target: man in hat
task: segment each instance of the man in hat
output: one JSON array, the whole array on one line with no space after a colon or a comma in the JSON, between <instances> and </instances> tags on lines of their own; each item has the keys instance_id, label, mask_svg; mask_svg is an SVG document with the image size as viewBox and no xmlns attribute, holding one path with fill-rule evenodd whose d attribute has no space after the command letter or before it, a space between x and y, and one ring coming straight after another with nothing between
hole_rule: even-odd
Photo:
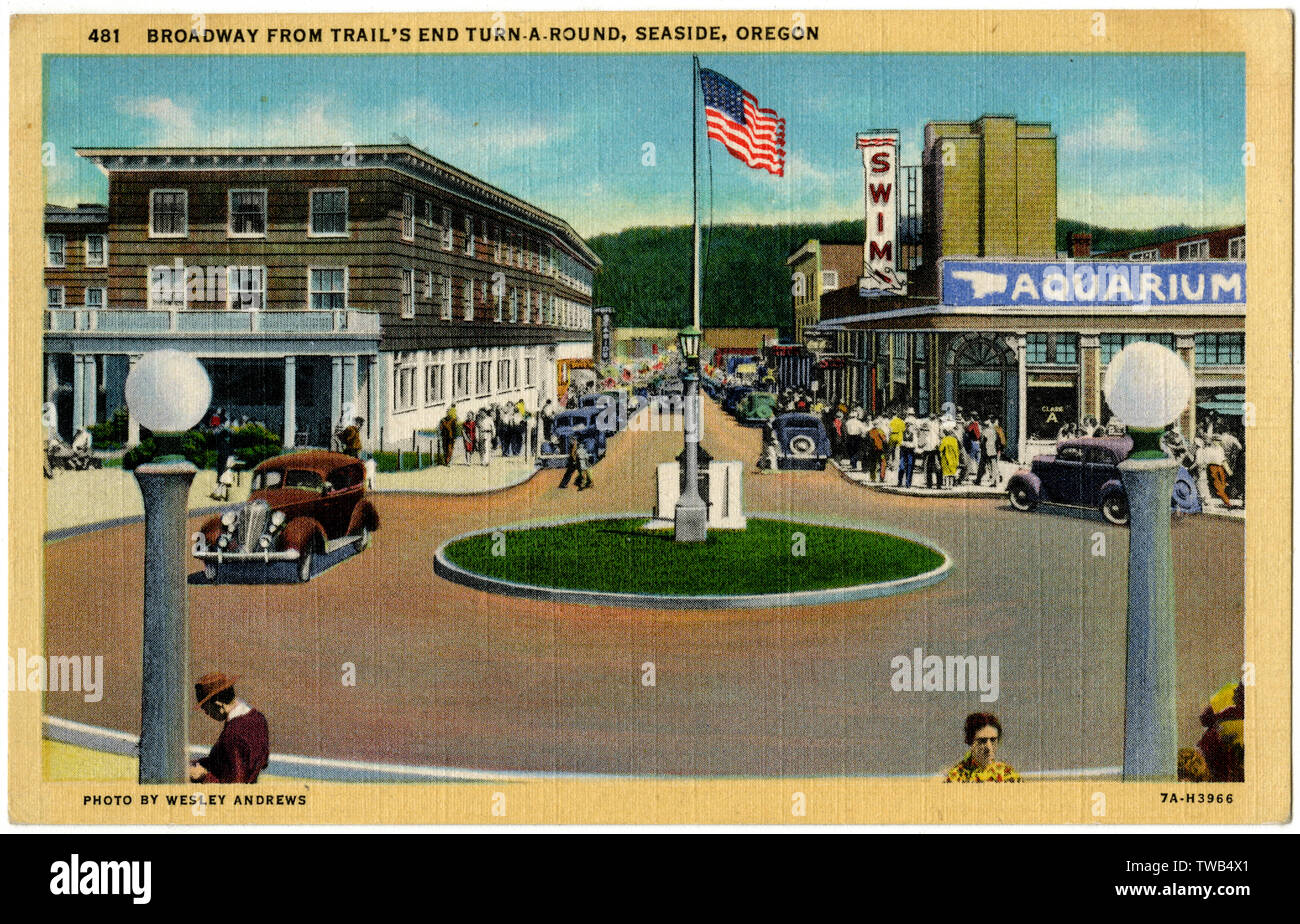
<instances>
[{"instance_id":1,"label":"man in hat","mask_svg":"<svg viewBox=\"0 0 1300 924\"><path fill-rule=\"evenodd\" d=\"M222 731L208 756L190 765L189 775L192 782L205 783L254 783L269 762L269 728L264 716L235 695L234 684L238 677L230 677L218 671L202 676L195 685L197 707L211 718L223 723Z\"/></svg>"},{"instance_id":2,"label":"man in hat","mask_svg":"<svg viewBox=\"0 0 1300 924\"><path fill-rule=\"evenodd\" d=\"M364 418L357 415L349 426L340 429L338 436L343 452L354 457L359 457L362 447L361 430L364 424Z\"/></svg>"}]
</instances>

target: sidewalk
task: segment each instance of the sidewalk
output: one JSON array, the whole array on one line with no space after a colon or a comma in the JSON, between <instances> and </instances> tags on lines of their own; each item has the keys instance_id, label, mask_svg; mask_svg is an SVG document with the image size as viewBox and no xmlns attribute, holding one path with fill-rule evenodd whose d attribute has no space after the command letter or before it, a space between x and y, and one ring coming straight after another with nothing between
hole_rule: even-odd
<instances>
[{"instance_id":1,"label":"sidewalk","mask_svg":"<svg viewBox=\"0 0 1300 924\"><path fill-rule=\"evenodd\" d=\"M433 466L415 471L376 474L374 489L377 493L406 492L422 492L442 494L474 494L500 490L520 484L530 479L537 471L533 456L507 457L495 456L486 467L476 463L467 465L455 460L450 466Z\"/></svg>"},{"instance_id":2,"label":"sidewalk","mask_svg":"<svg viewBox=\"0 0 1300 924\"><path fill-rule=\"evenodd\" d=\"M881 482L872 482L864 471L850 470L838 460L832 460L832 464L845 479L862 486L889 493L930 497L971 497L986 498L1005 497L1008 479L1022 467L1017 462L999 461L1001 479L1000 484L997 488L987 484L987 474L984 483L976 485L968 481L949 489L931 489L925 487L925 472L914 470L912 487L901 487L897 485L897 472L888 468L885 480Z\"/></svg>"},{"instance_id":3,"label":"sidewalk","mask_svg":"<svg viewBox=\"0 0 1300 924\"><path fill-rule=\"evenodd\" d=\"M118 468L84 471L56 471L53 479L43 480L46 489L47 533L109 521L144 517L143 502L133 473ZM375 493L420 492L447 494L472 494L504 489L527 481L536 471L532 457L508 458L497 457L487 466L454 464L408 472L376 474ZM242 472L239 485L231 487L229 500L215 500L210 496L216 485L217 472L205 470L196 475L189 494L187 507L192 515L243 502L248 496L252 473Z\"/></svg>"}]
</instances>

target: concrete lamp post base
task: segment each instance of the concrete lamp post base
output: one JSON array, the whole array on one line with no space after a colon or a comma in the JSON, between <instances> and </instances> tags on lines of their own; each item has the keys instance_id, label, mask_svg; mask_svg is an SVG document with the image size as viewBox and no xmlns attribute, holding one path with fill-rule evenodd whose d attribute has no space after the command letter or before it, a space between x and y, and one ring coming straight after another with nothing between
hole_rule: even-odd
<instances>
[{"instance_id":1,"label":"concrete lamp post base","mask_svg":"<svg viewBox=\"0 0 1300 924\"><path fill-rule=\"evenodd\" d=\"M1179 468L1177 460L1162 458L1125 459L1119 466L1130 509L1124 746L1124 781L1175 781L1177 776L1176 633L1176 609L1171 550L1171 499Z\"/></svg>"},{"instance_id":2,"label":"concrete lamp post base","mask_svg":"<svg viewBox=\"0 0 1300 924\"><path fill-rule=\"evenodd\" d=\"M140 464L134 471L143 498L145 513L144 605L141 720L138 779L141 784L188 783L188 723L190 707L188 596L186 557L189 547L186 528L189 489L198 470L190 463L183 461Z\"/></svg>"}]
</instances>

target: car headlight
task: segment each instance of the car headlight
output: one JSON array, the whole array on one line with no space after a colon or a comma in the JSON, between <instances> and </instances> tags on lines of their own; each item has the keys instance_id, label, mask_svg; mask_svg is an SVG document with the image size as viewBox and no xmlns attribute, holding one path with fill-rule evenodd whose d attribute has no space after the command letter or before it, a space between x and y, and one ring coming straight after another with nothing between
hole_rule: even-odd
<instances>
[{"instance_id":1,"label":"car headlight","mask_svg":"<svg viewBox=\"0 0 1300 924\"><path fill-rule=\"evenodd\" d=\"M227 512L222 515L221 521L222 525L228 528L233 527L236 521L236 514L233 512Z\"/></svg>"},{"instance_id":2,"label":"car headlight","mask_svg":"<svg viewBox=\"0 0 1300 924\"><path fill-rule=\"evenodd\" d=\"M224 549L228 546L229 542L229 537L224 535L220 537L217 544L219 549Z\"/></svg>"},{"instance_id":3,"label":"car headlight","mask_svg":"<svg viewBox=\"0 0 1300 924\"><path fill-rule=\"evenodd\" d=\"M286 518L286 516L283 511L277 511L273 512L270 519L270 523L272 527L277 528L283 524Z\"/></svg>"},{"instance_id":4,"label":"car headlight","mask_svg":"<svg viewBox=\"0 0 1300 924\"><path fill-rule=\"evenodd\" d=\"M266 536L262 536L259 540L259 546L264 549L269 548L270 544L270 539Z\"/></svg>"}]
</instances>

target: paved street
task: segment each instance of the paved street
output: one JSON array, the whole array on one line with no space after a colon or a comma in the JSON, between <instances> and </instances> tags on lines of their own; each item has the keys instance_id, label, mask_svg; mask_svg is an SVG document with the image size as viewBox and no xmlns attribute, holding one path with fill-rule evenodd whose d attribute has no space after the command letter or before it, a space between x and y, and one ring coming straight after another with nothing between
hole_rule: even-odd
<instances>
[{"instance_id":1,"label":"paved street","mask_svg":"<svg viewBox=\"0 0 1300 924\"><path fill-rule=\"evenodd\" d=\"M716 459L744 459L746 512L779 512L891 525L928 539L955 558L953 575L935 587L896 597L790 610L686 612L550 605L473 591L433 576L432 553L444 539L472 529L550 516L652 510L655 465L681 451L681 432L627 432L614 438L589 491L557 490L561 471L548 470L522 485L485 496L377 495L381 527L370 551L338 562L306 585L253 583L206 585L197 574L190 583L193 676L217 669L242 675L238 691L269 716L273 751L311 756L489 769L636 774L775 776L937 774L962 756L961 719L976 708L997 712L1005 726L1001 756L1022 771L1112 767L1122 762L1126 532L1086 512L1015 513L1003 499L916 498L860 488L833 471L757 473L760 432L737 426L705 398L704 444ZM133 523L46 545L46 646L49 654L104 654L106 683L103 701L91 704L74 694L47 693L47 713L96 725L138 732L143 527ZM1200 736L1199 714L1209 693L1235 677L1243 658L1243 522L1190 516L1173 526L1179 609L1179 742L1191 746ZM920 647L927 654L999 657L999 699L986 704L971 692L893 692L890 660ZM191 740L210 743L218 727L195 712ZM655 686L641 685L644 662L655 663ZM356 686L341 684L345 663L356 665ZM1097 532L1105 537L1106 555L1093 556Z\"/></svg>"}]
</instances>

